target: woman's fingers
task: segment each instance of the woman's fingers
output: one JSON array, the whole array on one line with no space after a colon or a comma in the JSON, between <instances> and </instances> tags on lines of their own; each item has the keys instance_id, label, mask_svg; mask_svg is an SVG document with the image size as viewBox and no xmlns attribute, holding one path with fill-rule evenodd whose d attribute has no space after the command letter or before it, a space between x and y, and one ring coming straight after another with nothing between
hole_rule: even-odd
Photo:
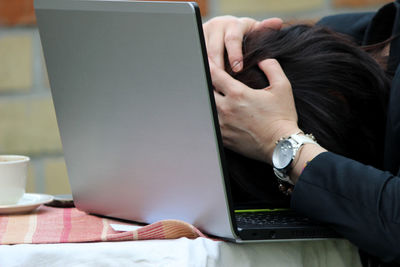
<instances>
[{"instance_id":1,"label":"woman's fingers","mask_svg":"<svg viewBox=\"0 0 400 267\"><path fill-rule=\"evenodd\" d=\"M208 57L211 58L218 67L223 69L225 68L224 61L224 54L226 49L230 66L236 72L242 70L243 66L243 54L242 50L243 36L247 33L254 30L261 30L266 28L278 30L282 27L282 20L278 18L274 18L266 19L260 22L250 18L245 17L243 18L239 18L231 16L223 16L221 17L217 17L210 20L203 25L204 35L207 49Z\"/></svg>"},{"instance_id":2,"label":"woman's fingers","mask_svg":"<svg viewBox=\"0 0 400 267\"><path fill-rule=\"evenodd\" d=\"M237 72L243 69L243 58L242 49L243 33L236 30L235 31L231 30L226 33L225 38L225 46L227 51L229 63L233 71Z\"/></svg>"},{"instance_id":3,"label":"woman's fingers","mask_svg":"<svg viewBox=\"0 0 400 267\"><path fill-rule=\"evenodd\" d=\"M240 18L236 21L232 23L230 27L226 29L225 38L225 46L228 56L229 63L233 71L236 72L243 70L243 47L242 49L243 42L243 38L245 34L251 31L257 30L270 29L279 30L282 26L283 23L281 19L277 18L272 18L261 21L256 21L250 18L243 17L245 18Z\"/></svg>"},{"instance_id":4,"label":"woman's fingers","mask_svg":"<svg viewBox=\"0 0 400 267\"><path fill-rule=\"evenodd\" d=\"M223 59L224 51L224 42L223 37L224 33L222 28L217 28L216 30L217 25L212 24L212 22L208 22L209 24L205 23L203 28L204 30L204 34L206 43L207 53L208 57L212 59L218 67L223 68L224 68L224 57Z\"/></svg>"},{"instance_id":5,"label":"woman's fingers","mask_svg":"<svg viewBox=\"0 0 400 267\"><path fill-rule=\"evenodd\" d=\"M273 59L268 59L261 61L259 64L260 69L262 70L267 77L270 84L266 89L274 90L276 88L280 88L283 84L287 83L290 88L290 84L283 70L277 60Z\"/></svg>"},{"instance_id":6,"label":"woman's fingers","mask_svg":"<svg viewBox=\"0 0 400 267\"><path fill-rule=\"evenodd\" d=\"M237 68L242 63L242 42L244 34L248 32L258 21L248 18L241 19L233 16L223 16L221 17L217 17L210 20L203 25L204 34L206 43L208 56L214 61L217 66L224 69L224 53L226 48L231 66Z\"/></svg>"},{"instance_id":7,"label":"woman's fingers","mask_svg":"<svg viewBox=\"0 0 400 267\"><path fill-rule=\"evenodd\" d=\"M278 18L269 18L261 21L254 25L254 27L250 30L260 30L267 29L280 30L283 24L283 23L282 19Z\"/></svg>"},{"instance_id":8,"label":"woman's fingers","mask_svg":"<svg viewBox=\"0 0 400 267\"><path fill-rule=\"evenodd\" d=\"M215 63L213 63L212 59L209 59L211 77L212 79L212 83L216 91L220 92L221 93L226 96L231 94L241 89L241 84L226 72L222 69L218 68Z\"/></svg>"}]
</instances>

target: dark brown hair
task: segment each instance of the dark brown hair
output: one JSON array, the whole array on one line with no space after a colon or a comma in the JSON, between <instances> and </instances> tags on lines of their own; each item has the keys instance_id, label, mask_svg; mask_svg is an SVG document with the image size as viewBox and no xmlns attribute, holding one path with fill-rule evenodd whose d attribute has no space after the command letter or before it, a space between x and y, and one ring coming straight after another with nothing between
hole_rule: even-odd
<instances>
[{"instance_id":1,"label":"dark brown hair","mask_svg":"<svg viewBox=\"0 0 400 267\"><path fill-rule=\"evenodd\" d=\"M384 132L386 120L386 110L388 94L391 81L374 58L347 37L320 26L294 25L278 31L269 29L248 33L243 42L243 70L237 73L233 72L227 62L226 67L227 71L236 79L255 89L261 89L267 87L269 83L265 75L258 67L259 62L268 58L275 58L281 65L292 86L297 113L299 126L305 133L312 133L323 147L332 152L378 167L382 166ZM227 150L227 158L231 175L234 181L251 194L263 199L270 198L265 194L271 194L271 182L261 184L260 180L268 181L268 176L273 176L270 166L244 157ZM254 181L249 181L248 176L253 176Z\"/></svg>"}]
</instances>

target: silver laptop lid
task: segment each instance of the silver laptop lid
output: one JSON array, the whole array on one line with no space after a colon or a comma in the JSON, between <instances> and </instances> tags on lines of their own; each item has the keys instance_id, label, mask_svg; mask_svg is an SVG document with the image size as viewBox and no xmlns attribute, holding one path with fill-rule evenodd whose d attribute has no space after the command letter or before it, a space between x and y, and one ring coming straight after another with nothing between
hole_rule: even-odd
<instances>
[{"instance_id":1,"label":"silver laptop lid","mask_svg":"<svg viewBox=\"0 0 400 267\"><path fill-rule=\"evenodd\" d=\"M55 0L35 0L35 8L44 52L71 186L76 206L86 212L150 223L165 219L180 219L196 226L207 233L234 239L219 153L218 132L212 92L210 88L207 60L203 56L204 48L201 25L197 7L194 3Z\"/></svg>"}]
</instances>

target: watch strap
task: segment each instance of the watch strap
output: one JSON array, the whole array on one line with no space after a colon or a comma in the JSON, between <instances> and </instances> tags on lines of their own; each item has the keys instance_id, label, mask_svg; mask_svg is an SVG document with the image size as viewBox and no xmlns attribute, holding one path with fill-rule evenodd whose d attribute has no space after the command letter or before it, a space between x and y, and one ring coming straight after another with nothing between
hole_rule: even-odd
<instances>
[{"instance_id":1,"label":"watch strap","mask_svg":"<svg viewBox=\"0 0 400 267\"><path fill-rule=\"evenodd\" d=\"M299 144L299 149L303 144L310 143L317 144L313 135L309 134L301 134L295 133L297 134L292 134L289 138L293 139L295 142Z\"/></svg>"}]
</instances>

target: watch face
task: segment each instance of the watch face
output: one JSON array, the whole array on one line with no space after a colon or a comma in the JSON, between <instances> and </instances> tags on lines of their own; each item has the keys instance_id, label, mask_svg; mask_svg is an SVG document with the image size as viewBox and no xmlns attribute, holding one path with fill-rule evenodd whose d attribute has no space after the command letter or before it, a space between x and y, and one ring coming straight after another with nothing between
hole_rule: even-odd
<instances>
[{"instance_id":1,"label":"watch face","mask_svg":"<svg viewBox=\"0 0 400 267\"><path fill-rule=\"evenodd\" d=\"M279 169L283 169L287 167L291 163L294 152L293 146L291 142L287 140L281 140L283 141L279 141L273 153L272 161L275 168Z\"/></svg>"}]
</instances>

